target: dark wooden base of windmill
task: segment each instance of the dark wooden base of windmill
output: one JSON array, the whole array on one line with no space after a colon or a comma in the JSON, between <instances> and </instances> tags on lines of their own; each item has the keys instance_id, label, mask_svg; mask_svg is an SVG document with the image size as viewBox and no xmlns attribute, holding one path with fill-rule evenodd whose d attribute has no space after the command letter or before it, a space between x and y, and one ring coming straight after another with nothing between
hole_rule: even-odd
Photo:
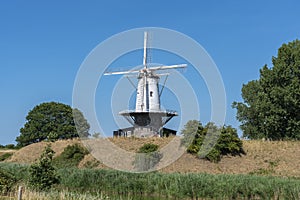
<instances>
[{"instance_id":1,"label":"dark wooden base of windmill","mask_svg":"<svg viewBox=\"0 0 300 200\"><path fill-rule=\"evenodd\" d=\"M150 128L152 127L129 127L127 128L119 129L115 131L113 131L113 137L138 137L142 138L151 137L164 137L175 136L177 132L177 131L170 129L166 128L162 128L159 133Z\"/></svg>"}]
</instances>

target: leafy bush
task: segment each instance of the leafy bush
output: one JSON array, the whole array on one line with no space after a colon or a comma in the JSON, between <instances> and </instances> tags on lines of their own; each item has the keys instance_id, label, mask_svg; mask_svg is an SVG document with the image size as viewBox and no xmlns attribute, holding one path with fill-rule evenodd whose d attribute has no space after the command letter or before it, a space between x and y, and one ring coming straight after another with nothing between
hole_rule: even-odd
<instances>
[{"instance_id":1,"label":"leafy bush","mask_svg":"<svg viewBox=\"0 0 300 200\"><path fill-rule=\"evenodd\" d=\"M149 153L154 152L158 150L158 145L153 144L149 143L146 143L148 144L144 144L141 148L140 146L138 153Z\"/></svg>"},{"instance_id":2,"label":"leafy bush","mask_svg":"<svg viewBox=\"0 0 300 200\"><path fill-rule=\"evenodd\" d=\"M100 163L100 161L99 161L95 159L95 160L88 161L82 166L85 168L90 168L90 169L98 167Z\"/></svg>"},{"instance_id":3,"label":"leafy bush","mask_svg":"<svg viewBox=\"0 0 300 200\"><path fill-rule=\"evenodd\" d=\"M235 129L230 126L224 126L220 128L212 123L208 123L204 128L201 123L194 120L187 123L184 130L181 132L184 136L182 143L187 146L187 152L192 154L196 154L200 156L200 158L204 158L210 161L215 162L219 162L224 155L230 155L234 156L238 155L245 154L242 145L242 141L238 137L236 129Z\"/></svg>"},{"instance_id":4,"label":"leafy bush","mask_svg":"<svg viewBox=\"0 0 300 200\"><path fill-rule=\"evenodd\" d=\"M78 144L73 144L75 145L68 145L64 150L61 155L55 158L54 161L55 166L59 167L60 168L73 167L77 167L80 162L88 152L87 149L82 146Z\"/></svg>"},{"instance_id":5,"label":"leafy bush","mask_svg":"<svg viewBox=\"0 0 300 200\"><path fill-rule=\"evenodd\" d=\"M51 188L53 184L58 184L59 182L59 178L57 174L55 169L52 164L52 160L54 153L55 152L51 149L50 145L46 146L46 147L37 163L32 164L29 169L29 184L33 189L38 190L47 190Z\"/></svg>"},{"instance_id":6,"label":"leafy bush","mask_svg":"<svg viewBox=\"0 0 300 200\"><path fill-rule=\"evenodd\" d=\"M0 158L0 162L5 160L9 158L14 154L12 153L5 153L1 155Z\"/></svg>"},{"instance_id":7,"label":"leafy bush","mask_svg":"<svg viewBox=\"0 0 300 200\"><path fill-rule=\"evenodd\" d=\"M16 146L13 144L8 144L4 146L6 147L4 148L9 149L16 149Z\"/></svg>"},{"instance_id":8,"label":"leafy bush","mask_svg":"<svg viewBox=\"0 0 300 200\"><path fill-rule=\"evenodd\" d=\"M0 169L0 194L4 195L11 191L13 187L14 183L15 185L16 180L13 176L13 175L9 173L2 169Z\"/></svg>"},{"instance_id":9,"label":"leafy bush","mask_svg":"<svg viewBox=\"0 0 300 200\"><path fill-rule=\"evenodd\" d=\"M26 182L28 181L29 173L29 168L30 166L26 164L20 164L8 162L0 162L0 169L2 169L4 171L8 172L13 175L14 179L18 182Z\"/></svg>"},{"instance_id":10,"label":"leafy bush","mask_svg":"<svg viewBox=\"0 0 300 200\"><path fill-rule=\"evenodd\" d=\"M156 150L158 150L158 145L148 143L146 144L145 144L141 147L140 148L137 155L136 154L135 163L135 167L137 171L147 171L152 170L155 166L155 165L159 163L160 159L162 158L162 154Z\"/></svg>"},{"instance_id":11,"label":"leafy bush","mask_svg":"<svg viewBox=\"0 0 300 200\"><path fill-rule=\"evenodd\" d=\"M17 147L13 144L9 144L5 145L0 145L0 149L17 149Z\"/></svg>"}]
</instances>

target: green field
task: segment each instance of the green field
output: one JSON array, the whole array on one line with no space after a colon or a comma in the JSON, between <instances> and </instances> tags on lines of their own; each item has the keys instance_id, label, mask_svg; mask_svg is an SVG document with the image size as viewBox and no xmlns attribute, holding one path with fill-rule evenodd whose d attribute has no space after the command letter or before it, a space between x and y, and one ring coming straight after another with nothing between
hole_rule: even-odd
<instances>
[{"instance_id":1,"label":"green field","mask_svg":"<svg viewBox=\"0 0 300 200\"><path fill-rule=\"evenodd\" d=\"M59 196L66 195L71 197L66 199L76 199L76 195L80 194L88 195L90 200L91 198L100 199L110 197L110 199L300 199L300 178L289 178L265 176L241 175L228 175L222 174L216 175L200 173L193 173L185 174L175 173L167 174L155 172L156 173L138 173L138 174L115 171L116 170L90 169L85 169L69 168L67 169L59 169L58 172L61 179L61 183L55 186L53 191L48 194L50 199L56 199L55 194ZM5 163L0 163L0 167L4 170L11 172L20 183L26 183L28 175L28 165L11 164Z\"/></svg>"}]
</instances>

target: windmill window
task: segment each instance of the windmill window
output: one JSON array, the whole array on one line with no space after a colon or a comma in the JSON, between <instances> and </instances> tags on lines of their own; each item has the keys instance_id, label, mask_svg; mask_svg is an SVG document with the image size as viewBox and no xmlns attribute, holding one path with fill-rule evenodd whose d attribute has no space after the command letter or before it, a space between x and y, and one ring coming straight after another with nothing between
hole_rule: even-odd
<instances>
[{"instance_id":1,"label":"windmill window","mask_svg":"<svg viewBox=\"0 0 300 200\"><path fill-rule=\"evenodd\" d=\"M152 97L153 93L153 91L150 91L150 97Z\"/></svg>"}]
</instances>

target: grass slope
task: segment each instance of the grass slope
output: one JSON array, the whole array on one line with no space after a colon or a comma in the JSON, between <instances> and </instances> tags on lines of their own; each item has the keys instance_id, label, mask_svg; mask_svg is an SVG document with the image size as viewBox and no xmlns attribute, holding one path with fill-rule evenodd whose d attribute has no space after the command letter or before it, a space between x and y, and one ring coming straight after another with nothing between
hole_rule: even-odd
<instances>
[{"instance_id":1,"label":"grass slope","mask_svg":"<svg viewBox=\"0 0 300 200\"><path fill-rule=\"evenodd\" d=\"M266 175L287 176L300 177L300 141L243 141L244 149L247 153L245 156L229 157L230 156L225 157L218 163L212 163L208 161L199 159L192 155L185 153L175 162L167 167L162 169L161 171L166 173L179 172L186 173L186 172L218 174L247 174ZM116 138L110 138L109 140L118 146L125 150L135 152L145 143L151 143L159 145L160 148L168 144L173 138L150 138L146 139ZM12 157L5 162L31 163L38 159L47 142L42 142L27 146L15 152ZM60 155L65 147L76 143L80 143L80 140L65 140L52 143L52 149L56 152L55 156ZM95 161L91 155L87 155L79 165L81 167L89 166L89 163L95 163ZM101 164L97 164L99 168L108 168Z\"/></svg>"}]
</instances>

